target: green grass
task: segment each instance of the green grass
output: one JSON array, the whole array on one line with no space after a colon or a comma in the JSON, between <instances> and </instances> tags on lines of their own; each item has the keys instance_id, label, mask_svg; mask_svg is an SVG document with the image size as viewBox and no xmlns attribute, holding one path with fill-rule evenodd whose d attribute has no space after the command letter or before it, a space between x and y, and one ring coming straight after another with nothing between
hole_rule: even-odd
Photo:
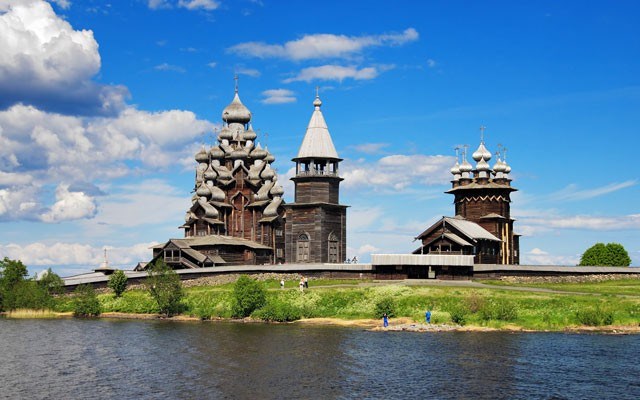
<instances>
[{"instance_id":1,"label":"green grass","mask_svg":"<svg viewBox=\"0 0 640 400\"><path fill-rule=\"evenodd\" d=\"M640 280L612 281L584 284L527 285L531 287L544 287L570 292L585 292L568 294L516 291L498 288L480 288L433 286L407 286L392 282L379 286L361 286L359 280L311 280L309 289L301 293L298 289L298 282L288 281L284 290L280 289L279 281L265 281L267 289L267 305L252 315L257 318L276 321L287 321L303 318L326 317L345 319L363 319L378 318L376 305L384 303L393 305L395 317L407 317L417 322L423 322L425 310L432 310L432 323L452 323L456 321L469 325L497 328L517 326L524 329L557 331L570 327L608 324L636 326L640 323ZM203 319L231 317L233 283L216 286L199 286L185 289L184 308L183 314ZM127 290L119 299L110 294L102 294L98 296L103 312L148 313L158 313L157 307L147 292L143 290ZM55 311L72 311L72 303L70 295L56 298Z\"/></svg>"},{"instance_id":2,"label":"green grass","mask_svg":"<svg viewBox=\"0 0 640 400\"><path fill-rule=\"evenodd\" d=\"M640 279L624 279L622 280L612 280L600 282L574 283L512 283L501 281L482 281L482 283L504 286L516 286L523 287L542 288L560 291L584 293L589 293L605 295L613 295L640 296Z\"/></svg>"}]
</instances>

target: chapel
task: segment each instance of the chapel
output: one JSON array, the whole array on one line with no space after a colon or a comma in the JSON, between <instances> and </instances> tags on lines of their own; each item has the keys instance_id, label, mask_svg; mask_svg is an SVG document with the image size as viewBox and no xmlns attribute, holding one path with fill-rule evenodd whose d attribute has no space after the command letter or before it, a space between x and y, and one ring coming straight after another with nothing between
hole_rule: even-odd
<instances>
[{"instance_id":1,"label":"chapel","mask_svg":"<svg viewBox=\"0 0 640 400\"><path fill-rule=\"evenodd\" d=\"M412 253L417 254L453 254L474 255L474 263L483 264L519 264L519 235L515 233L513 228L514 222L510 213L510 194L518 189L511 186L511 180L509 176L511 169L506 160L506 148L501 148L495 153L496 161L492 168L489 163L493 155L486 147L484 141L484 127L482 127L481 141L477 149L472 155L475 166L467 161L466 145L462 153L462 162L457 148L456 151L456 164L451 168L452 180L452 188L445 193L454 195L455 217L443 217L415 238L421 241L421 246Z\"/></svg>"}]
</instances>

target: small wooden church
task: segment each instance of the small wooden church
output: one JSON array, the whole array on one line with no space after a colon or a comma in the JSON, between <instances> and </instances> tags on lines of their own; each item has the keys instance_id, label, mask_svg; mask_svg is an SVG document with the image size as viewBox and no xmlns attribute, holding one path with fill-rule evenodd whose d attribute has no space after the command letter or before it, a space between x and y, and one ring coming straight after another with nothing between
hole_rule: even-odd
<instances>
[{"instance_id":1,"label":"small wooden church","mask_svg":"<svg viewBox=\"0 0 640 400\"><path fill-rule=\"evenodd\" d=\"M517 190L511 186L510 172L511 168L506 161L506 148L496 153L497 159L493 167L488 164L492 157L482 138L479 147L472 155L475 166L468 162L465 148L462 154L462 163L456 153L456 164L450 169L453 176L452 187L447 193L454 195L455 217L443 217L415 238L421 241L421 246L412 254L451 254L474 255L474 263L483 264L519 264L519 235L513 232L514 221L510 214L510 193Z\"/></svg>"}]
</instances>

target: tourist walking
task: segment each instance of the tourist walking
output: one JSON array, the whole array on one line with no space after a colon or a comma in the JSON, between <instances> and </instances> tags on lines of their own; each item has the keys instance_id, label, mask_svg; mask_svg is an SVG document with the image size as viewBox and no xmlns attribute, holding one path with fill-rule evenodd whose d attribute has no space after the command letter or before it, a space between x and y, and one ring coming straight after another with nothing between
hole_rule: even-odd
<instances>
[{"instance_id":1,"label":"tourist walking","mask_svg":"<svg viewBox=\"0 0 640 400\"><path fill-rule=\"evenodd\" d=\"M431 311L427 310L425 314L426 323L429 324L430 324L431 316Z\"/></svg>"},{"instance_id":2,"label":"tourist walking","mask_svg":"<svg viewBox=\"0 0 640 400\"><path fill-rule=\"evenodd\" d=\"M388 327L388 317L386 313L384 313L383 316L383 325L385 328Z\"/></svg>"},{"instance_id":3,"label":"tourist walking","mask_svg":"<svg viewBox=\"0 0 640 400\"><path fill-rule=\"evenodd\" d=\"M304 278L301 278L299 284L299 288L302 293L304 290Z\"/></svg>"},{"instance_id":4,"label":"tourist walking","mask_svg":"<svg viewBox=\"0 0 640 400\"><path fill-rule=\"evenodd\" d=\"M308 289L309 285L308 287L308 278L306 277L303 278L304 283L304 287Z\"/></svg>"},{"instance_id":5,"label":"tourist walking","mask_svg":"<svg viewBox=\"0 0 640 400\"><path fill-rule=\"evenodd\" d=\"M284 279L281 279L280 284L281 289L284 289L285 285L285 283Z\"/></svg>"}]
</instances>

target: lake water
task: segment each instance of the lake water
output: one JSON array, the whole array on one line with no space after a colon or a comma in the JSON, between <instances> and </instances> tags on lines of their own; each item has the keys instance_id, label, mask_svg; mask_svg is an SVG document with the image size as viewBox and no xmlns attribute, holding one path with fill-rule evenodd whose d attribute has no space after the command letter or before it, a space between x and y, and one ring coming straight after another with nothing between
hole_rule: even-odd
<instances>
[{"instance_id":1,"label":"lake water","mask_svg":"<svg viewBox=\"0 0 640 400\"><path fill-rule=\"evenodd\" d=\"M588 335L549 333L444 333L372 332L349 328L207 322L181 322L122 320L12 320L0 318L0 397L16 399L109 399L186 398L190 399L331 398L541 399L640 399L640 336Z\"/></svg>"}]
</instances>

